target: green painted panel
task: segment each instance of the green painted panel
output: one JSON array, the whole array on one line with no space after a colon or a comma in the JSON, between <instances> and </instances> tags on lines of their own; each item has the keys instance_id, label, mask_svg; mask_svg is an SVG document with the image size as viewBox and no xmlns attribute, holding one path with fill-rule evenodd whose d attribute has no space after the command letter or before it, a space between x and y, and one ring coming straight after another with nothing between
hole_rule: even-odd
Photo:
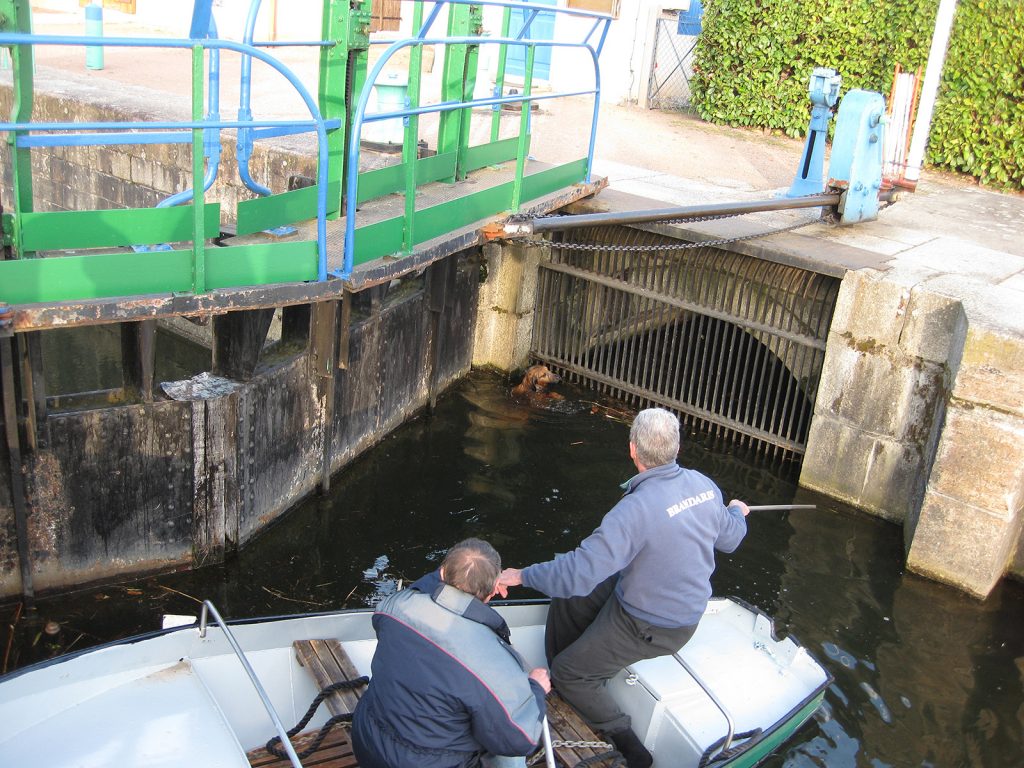
<instances>
[{"instance_id":1,"label":"green painted panel","mask_svg":"<svg viewBox=\"0 0 1024 768\"><path fill-rule=\"evenodd\" d=\"M357 202L362 203L380 196L405 190L405 163L384 168L360 174L357 195ZM421 185L454 176L456 165L456 153L450 152L420 159L416 163L416 184Z\"/></svg>"},{"instance_id":2,"label":"green painted panel","mask_svg":"<svg viewBox=\"0 0 1024 768\"><path fill-rule=\"evenodd\" d=\"M466 170L470 171L512 160L516 158L518 147L518 137L513 137L478 146L469 147L466 154L465 165Z\"/></svg>"},{"instance_id":3,"label":"green painted panel","mask_svg":"<svg viewBox=\"0 0 1024 768\"><path fill-rule=\"evenodd\" d=\"M352 262L357 265L388 255L400 252L402 248L404 215L355 229L355 251Z\"/></svg>"},{"instance_id":4,"label":"green painted panel","mask_svg":"<svg viewBox=\"0 0 1024 768\"><path fill-rule=\"evenodd\" d=\"M272 243L206 248L206 265L207 287L211 289L252 285L311 281L317 279L316 241L297 241L295 242Z\"/></svg>"},{"instance_id":5,"label":"green painted panel","mask_svg":"<svg viewBox=\"0 0 1024 768\"><path fill-rule=\"evenodd\" d=\"M191 241L193 232L192 205L165 208L119 209L88 211L66 211L31 213L23 213L21 219L23 251L32 251L97 248ZM205 205L204 226L207 232L220 232L220 205L215 203Z\"/></svg>"},{"instance_id":6,"label":"green painted panel","mask_svg":"<svg viewBox=\"0 0 1024 768\"><path fill-rule=\"evenodd\" d=\"M157 293L192 291L192 254L188 249L147 253L121 253L0 261L0 301L13 304L78 300Z\"/></svg>"},{"instance_id":7,"label":"green painted panel","mask_svg":"<svg viewBox=\"0 0 1024 768\"><path fill-rule=\"evenodd\" d=\"M415 242L418 244L480 220L509 210L514 182L509 182L451 201L417 211L414 222ZM404 216L394 218L356 229L354 264L362 264L377 258L401 253ZM533 199L580 182L585 176L586 158L532 174L524 179L524 198Z\"/></svg>"},{"instance_id":8,"label":"green painted panel","mask_svg":"<svg viewBox=\"0 0 1024 768\"><path fill-rule=\"evenodd\" d=\"M527 176L523 180L523 201L530 200L552 192L581 182L585 179L587 168L587 158L582 159L551 168L541 172Z\"/></svg>"},{"instance_id":9,"label":"green painted panel","mask_svg":"<svg viewBox=\"0 0 1024 768\"><path fill-rule=\"evenodd\" d=\"M365 172L359 175L357 193L357 204L403 189L406 164L401 163L396 165Z\"/></svg>"},{"instance_id":10,"label":"green painted panel","mask_svg":"<svg viewBox=\"0 0 1024 768\"><path fill-rule=\"evenodd\" d=\"M237 235L245 235L316 218L317 212L317 186L312 186L296 190L239 202L237 209ZM340 181L328 185L327 193L328 211L332 200L340 199Z\"/></svg>"},{"instance_id":11,"label":"green painted panel","mask_svg":"<svg viewBox=\"0 0 1024 768\"><path fill-rule=\"evenodd\" d=\"M456 152L439 154L417 160L417 171L416 184L421 185L450 177L455 172L457 157Z\"/></svg>"},{"instance_id":12,"label":"green painted panel","mask_svg":"<svg viewBox=\"0 0 1024 768\"><path fill-rule=\"evenodd\" d=\"M511 181L469 196L440 204L416 213L415 231L417 243L437 237L450 231L507 210L510 204L513 185Z\"/></svg>"}]
</instances>

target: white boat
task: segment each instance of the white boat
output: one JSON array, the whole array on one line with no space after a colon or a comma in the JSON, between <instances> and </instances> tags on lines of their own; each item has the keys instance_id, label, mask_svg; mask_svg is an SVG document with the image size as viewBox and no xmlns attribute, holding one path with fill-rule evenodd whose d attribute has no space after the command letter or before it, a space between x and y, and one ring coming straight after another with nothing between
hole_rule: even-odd
<instances>
[{"instance_id":1,"label":"white boat","mask_svg":"<svg viewBox=\"0 0 1024 768\"><path fill-rule=\"evenodd\" d=\"M370 609L221 623L217 610L207 604L216 623L201 621L189 626L131 638L31 666L0 678L0 762L6 768L36 767L61 768L188 766L247 768L247 754L276 734L274 718L288 726L300 719L319 689L311 674L297 662L293 641L337 638L358 672L368 675L375 646ZM712 599L695 635L679 654L641 662L623 671L610 683L613 694L633 721L633 728L655 756L655 768L696 768L706 750L712 749L710 765L753 766L787 740L818 709L831 678L822 666L792 638L776 639L770 617L734 599ZM510 625L514 645L534 667L544 665L543 638L547 603L527 602L495 606ZM315 729L329 717L321 710L308 726Z\"/></svg>"}]
</instances>

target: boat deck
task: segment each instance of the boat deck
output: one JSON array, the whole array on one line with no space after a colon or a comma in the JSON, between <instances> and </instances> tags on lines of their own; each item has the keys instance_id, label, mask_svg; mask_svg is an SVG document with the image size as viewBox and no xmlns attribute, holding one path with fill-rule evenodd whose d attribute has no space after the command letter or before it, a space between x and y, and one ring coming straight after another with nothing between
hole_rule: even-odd
<instances>
[{"instance_id":1,"label":"boat deck","mask_svg":"<svg viewBox=\"0 0 1024 768\"><path fill-rule=\"evenodd\" d=\"M581 763L590 766L613 766L616 753L603 760L596 757L606 749L565 745L580 742L596 743L602 741L583 721L571 706L553 692L547 699L549 723L558 763L566 768L574 768ZM333 683L356 680L360 675L338 640L306 640L293 643L297 659L310 673L322 690ZM318 748L307 757L302 757L302 764L308 768L358 768L358 762L354 756L347 726L340 725L331 729ZM353 710L359 698L359 687L333 693L323 701L333 715L347 714ZM277 757L262 747L251 751L246 755L252 768L290 768L289 759ZM318 731L314 730L299 735L292 740L295 750L301 756L316 738Z\"/></svg>"}]
</instances>

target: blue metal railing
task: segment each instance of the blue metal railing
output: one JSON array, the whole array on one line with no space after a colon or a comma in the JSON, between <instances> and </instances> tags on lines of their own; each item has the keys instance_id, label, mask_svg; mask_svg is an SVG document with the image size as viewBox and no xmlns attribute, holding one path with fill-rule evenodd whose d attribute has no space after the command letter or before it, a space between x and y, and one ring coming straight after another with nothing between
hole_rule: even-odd
<instances>
[{"instance_id":1,"label":"blue metal railing","mask_svg":"<svg viewBox=\"0 0 1024 768\"><path fill-rule=\"evenodd\" d=\"M207 121L216 121L220 119L219 109L220 89L220 50L212 49L209 55L208 98ZM209 130L204 132L204 155L207 161L207 168L203 183L204 192L208 191L216 181L219 169L221 150L219 132ZM194 197L194 190L190 188L171 195L157 203L157 207L172 207L186 202ZM211 13L209 28L209 37L215 40L218 36L216 24Z\"/></svg>"},{"instance_id":2,"label":"blue metal railing","mask_svg":"<svg viewBox=\"0 0 1024 768\"><path fill-rule=\"evenodd\" d=\"M437 0L415 37L399 40L370 41L372 45L388 45L368 75L352 119L351 137L347 151L347 168L357 168L360 149L360 134L364 123L416 116L436 112L448 112L482 106L499 107L503 104L526 104L538 101L575 96L594 95L594 103L586 167L586 182L590 181L600 103L600 71L598 59L604 44L612 17L601 13L505 0ZM421 45L476 45L480 44L583 49L590 53L594 71L594 89L536 94L518 94L511 96L448 101L387 112L366 113L371 91L384 67L396 52L404 48ZM493 6L531 11L517 37L454 36L427 38L428 33L445 5ZM539 12L552 12L569 16L594 19L594 23L582 41L577 43L528 38L530 23ZM358 186L358 173L349 173L346 179L346 220L343 269L337 275L346 280L353 270L355 246L355 220ZM597 43L590 42L600 27L601 31Z\"/></svg>"},{"instance_id":3,"label":"blue metal railing","mask_svg":"<svg viewBox=\"0 0 1024 768\"><path fill-rule=\"evenodd\" d=\"M368 75L352 117L351 137L346 157L351 172L346 175L346 218L342 269L334 274L348 279L354 266L356 204L358 200L360 135L364 123L482 107L500 108L504 104L520 104L526 111L530 103L575 96L594 96L594 101L585 168L585 181L590 182L600 102L601 79L598 61L612 18L608 14L505 0L438 0L414 37L408 39L369 41L373 45L388 45ZM0 131L16 132L14 143L17 148L132 144L185 143L195 141L195 131L204 130L204 145L209 162L205 179L194 179L191 197L198 205L215 178L220 146L213 150L211 137L224 128L238 130L239 174L246 186L263 195L270 191L253 181L248 171L248 151L253 139L315 131L318 139L316 216L317 280L328 279L326 234L328 162L327 131L340 128L340 120L324 120L312 95L286 65L254 45L212 38L166 39L72 36L0 33L0 46L41 45L187 49L211 52L211 94L206 120L145 122L135 121L106 122L0 123ZM593 88L535 94L531 93L449 101L384 112L366 114L370 94L386 63L401 49L421 45L476 46L481 44L510 46L578 49L588 51L594 74ZM427 36L443 8L454 5L491 6L529 11L515 37ZM253 120L249 109L250 65L254 57L281 74L300 96L310 113L311 120ZM215 69L219 85L219 55L222 49L242 54L242 91L238 120L218 120L219 99L215 98ZM593 21L580 42L563 42L530 38L531 23L541 11ZM252 0L245 38L251 42L260 0ZM262 46L331 46L331 40L296 43L258 43ZM521 142L517 166L516 186L522 183L525 150ZM164 206L187 201L187 190L162 202ZM211 14L209 21L210 35L216 34ZM75 132L71 135L55 135L59 132Z\"/></svg>"},{"instance_id":4,"label":"blue metal railing","mask_svg":"<svg viewBox=\"0 0 1024 768\"><path fill-rule=\"evenodd\" d=\"M328 157L327 146L327 130L339 127L339 121L325 122L313 97L291 69L274 57L252 46L220 39L164 39L43 35L16 33L0 33L0 46L30 45L92 46L149 48L230 50L262 61L281 74L301 97L311 116L311 121L286 120L129 122L84 123L0 123L0 131L19 133L15 140L16 147L164 143L187 143L193 139L185 130L144 135L125 133L35 137L22 135L27 132L52 131L121 130L167 131L171 129L267 129L263 132L254 130L253 136L263 137L315 131L318 137L317 234L318 281L327 280L326 226ZM200 186L193 190L195 201L202 201L203 192Z\"/></svg>"}]
</instances>

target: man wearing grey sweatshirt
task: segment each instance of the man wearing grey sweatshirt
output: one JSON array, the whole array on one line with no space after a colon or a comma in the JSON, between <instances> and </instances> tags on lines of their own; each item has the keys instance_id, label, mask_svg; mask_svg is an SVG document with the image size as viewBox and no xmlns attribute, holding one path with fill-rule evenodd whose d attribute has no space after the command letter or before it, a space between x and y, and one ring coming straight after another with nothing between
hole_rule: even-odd
<instances>
[{"instance_id":1,"label":"man wearing grey sweatshirt","mask_svg":"<svg viewBox=\"0 0 1024 768\"><path fill-rule=\"evenodd\" d=\"M605 690L605 683L625 667L640 660L675 653L692 637L711 595L710 577L715 567L714 551L733 552L746 534L747 504L733 499L726 507L720 489L706 476L676 464L679 447L679 421L673 413L658 407L639 412L631 426L629 451L638 473L624 485L625 495L604 517L599 527L573 551L522 569L506 568L499 579L499 589L522 584L552 597L545 638L552 682L561 694L596 730L603 731L625 757L630 768L650 767L653 759L632 730L630 721Z\"/></svg>"}]
</instances>

